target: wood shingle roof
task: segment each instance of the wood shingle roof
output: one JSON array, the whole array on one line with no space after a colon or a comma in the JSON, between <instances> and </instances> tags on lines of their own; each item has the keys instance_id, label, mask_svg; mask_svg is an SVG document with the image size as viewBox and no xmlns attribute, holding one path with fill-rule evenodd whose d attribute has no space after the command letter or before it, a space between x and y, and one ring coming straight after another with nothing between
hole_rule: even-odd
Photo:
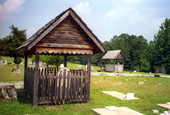
<instances>
[{"instance_id":1,"label":"wood shingle roof","mask_svg":"<svg viewBox=\"0 0 170 115\"><path fill-rule=\"evenodd\" d=\"M127 59L123 53L122 54L121 50L112 50L114 51L109 51L101 58L104 59L109 59L112 60L110 59L115 60L123 60Z\"/></svg>"},{"instance_id":2,"label":"wood shingle roof","mask_svg":"<svg viewBox=\"0 0 170 115\"><path fill-rule=\"evenodd\" d=\"M100 53L104 53L105 49L102 43L97 37L87 26L71 7L60 14L55 18L53 19L44 26L41 28L34 34L25 42L24 42L22 46L18 47L17 50L19 52L35 53L50 54L87 54Z\"/></svg>"}]
</instances>

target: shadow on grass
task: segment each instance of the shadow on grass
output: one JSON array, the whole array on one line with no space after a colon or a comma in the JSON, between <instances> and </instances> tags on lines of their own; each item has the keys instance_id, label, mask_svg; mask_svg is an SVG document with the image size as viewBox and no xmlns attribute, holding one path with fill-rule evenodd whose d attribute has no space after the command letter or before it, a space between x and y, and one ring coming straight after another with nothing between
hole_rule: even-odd
<instances>
[{"instance_id":1,"label":"shadow on grass","mask_svg":"<svg viewBox=\"0 0 170 115\"><path fill-rule=\"evenodd\" d=\"M24 89L17 89L17 94L18 102L24 104L31 104L30 100L31 99L27 97L25 92Z\"/></svg>"}]
</instances>

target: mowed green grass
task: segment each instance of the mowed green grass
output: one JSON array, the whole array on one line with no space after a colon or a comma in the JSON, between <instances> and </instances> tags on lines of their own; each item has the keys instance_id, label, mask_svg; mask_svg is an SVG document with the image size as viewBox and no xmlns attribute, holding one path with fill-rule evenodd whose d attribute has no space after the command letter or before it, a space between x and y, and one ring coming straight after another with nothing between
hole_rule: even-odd
<instances>
[{"instance_id":1,"label":"mowed green grass","mask_svg":"<svg viewBox=\"0 0 170 115\"><path fill-rule=\"evenodd\" d=\"M170 79L168 78L143 77L139 77L131 76L133 77L119 76L92 76L91 79L91 90L90 103L71 104L55 105L46 105L33 107L30 102L25 96L23 90L17 90L18 92L18 100L13 102L8 103L1 101L0 102L0 114L3 115L25 115L49 115L53 114L58 115L92 115L94 114L91 109L96 108L103 108L106 106L110 106L127 107L147 115L153 115L152 110L155 109L159 110L161 112L167 110L156 105L156 104L169 102L170 100L170 89L169 91L170 83ZM101 91L118 91L123 93L127 93L130 92L135 93L136 97L140 98L139 100L135 100L123 101L108 95L101 93ZM139 85L138 82L140 81L144 81L144 85Z\"/></svg>"},{"instance_id":2,"label":"mowed green grass","mask_svg":"<svg viewBox=\"0 0 170 115\"><path fill-rule=\"evenodd\" d=\"M0 66L0 82L6 82L19 81L23 81L24 79L23 75L24 77L24 66L20 64L20 66L19 64L20 70L22 72L18 73L15 73L11 71L13 70L11 69L16 68L16 64L8 64L4 66Z\"/></svg>"},{"instance_id":3,"label":"mowed green grass","mask_svg":"<svg viewBox=\"0 0 170 115\"><path fill-rule=\"evenodd\" d=\"M67 65L68 68L71 69L79 70L80 69L86 70L86 65L77 64L71 63L68 62ZM101 68L97 66L93 66L92 64L93 71L101 70L99 69ZM82 67L83 68L78 68L77 65L81 65Z\"/></svg>"},{"instance_id":4,"label":"mowed green grass","mask_svg":"<svg viewBox=\"0 0 170 115\"><path fill-rule=\"evenodd\" d=\"M0 82L8 82L19 81L23 81L24 79L23 75L24 77L24 65L22 64L19 65L20 69L21 72L19 73L14 73L13 74L12 69L17 67L17 65L15 64L13 64L14 59L11 57L2 56L1 59L2 60L6 59L8 64L3 66L0 66Z\"/></svg>"},{"instance_id":5,"label":"mowed green grass","mask_svg":"<svg viewBox=\"0 0 170 115\"><path fill-rule=\"evenodd\" d=\"M155 115L152 112L153 109L156 109L160 111L160 113L166 110L167 110L156 105L156 104L170 102L170 78L147 77L139 77L133 76L129 77L125 76L91 76L91 89L90 102L88 103L67 104L59 105L46 105L33 107L30 102L28 98L25 97L25 93L22 89L18 90L17 91L18 96L18 100L11 102L7 103L2 101L0 101L0 115L49 115L53 114L58 115L92 115L94 114L91 109L96 108L103 108L106 106L110 106L127 107L147 115ZM21 81L23 80L23 65L20 65L21 69L21 74L13 73L12 73L11 69L17 65L14 64L8 64L8 65L1 67L0 68L0 82L4 82ZM136 97L140 98L139 100L135 100L123 101L105 94L101 93L101 91L118 91L124 93L135 93ZM72 69L76 69L76 64L74 64L68 63L68 67ZM145 82L142 86L137 83L141 81ZM95 69L99 69L100 68L94 67Z\"/></svg>"}]
</instances>

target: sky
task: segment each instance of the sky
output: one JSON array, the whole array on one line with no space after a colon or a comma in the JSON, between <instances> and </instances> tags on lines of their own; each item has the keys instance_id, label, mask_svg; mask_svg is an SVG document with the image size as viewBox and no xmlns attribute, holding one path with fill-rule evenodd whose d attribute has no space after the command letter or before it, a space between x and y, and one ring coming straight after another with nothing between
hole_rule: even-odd
<instances>
[{"instance_id":1,"label":"sky","mask_svg":"<svg viewBox=\"0 0 170 115\"><path fill-rule=\"evenodd\" d=\"M126 33L130 35L134 35L138 36L141 35L149 41L154 39L154 35L158 32L160 26L166 18L170 18L170 0L0 0L0 38L4 38L5 36L9 35L10 31L10 26L13 25L17 27L21 30L26 29L27 37L31 37L35 32L43 26L62 12L69 8L69 7L73 8L76 12L93 32L102 42L109 41L112 37L116 35L118 36L123 33Z\"/></svg>"}]
</instances>

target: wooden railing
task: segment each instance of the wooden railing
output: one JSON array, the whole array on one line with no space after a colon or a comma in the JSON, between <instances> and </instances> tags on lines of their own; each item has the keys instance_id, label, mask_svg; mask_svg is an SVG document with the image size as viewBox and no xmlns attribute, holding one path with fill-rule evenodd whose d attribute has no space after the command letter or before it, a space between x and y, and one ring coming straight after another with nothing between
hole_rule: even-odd
<instances>
[{"instance_id":1,"label":"wooden railing","mask_svg":"<svg viewBox=\"0 0 170 115\"><path fill-rule=\"evenodd\" d=\"M89 78L87 72L85 71L72 70L68 71L66 70L62 71L58 71L55 69L40 69L38 73L37 82L37 87L34 87L38 89L37 99L37 104L61 104L68 103L83 102L87 102L89 98ZM33 95L33 87L31 87L28 88L28 85L31 86L30 84L32 81L32 84L36 82L30 80L33 80L34 71L29 69L28 71L27 69L26 84L26 91L30 93L27 93ZM29 78L27 77L32 76Z\"/></svg>"},{"instance_id":2,"label":"wooden railing","mask_svg":"<svg viewBox=\"0 0 170 115\"><path fill-rule=\"evenodd\" d=\"M33 88L34 76L35 72L33 68L28 68L24 71L26 71L25 74L26 75L25 79L26 79L24 84L26 93L29 97L30 95L31 100L32 99L33 93Z\"/></svg>"},{"instance_id":3,"label":"wooden railing","mask_svg":"<svg viewBox=\"0 0 170 115\"><path fill-rule=\"evenodd\" d=\"M55 71L45 71L41 70L38 79L38 104L61 104L65 103L82 102L86 102L88 97L87 92L88 88L87 87L88 78L87 76L87 72L81 71L60 71L60 72L53 70Z\"/></svg>"}]
</instances>

